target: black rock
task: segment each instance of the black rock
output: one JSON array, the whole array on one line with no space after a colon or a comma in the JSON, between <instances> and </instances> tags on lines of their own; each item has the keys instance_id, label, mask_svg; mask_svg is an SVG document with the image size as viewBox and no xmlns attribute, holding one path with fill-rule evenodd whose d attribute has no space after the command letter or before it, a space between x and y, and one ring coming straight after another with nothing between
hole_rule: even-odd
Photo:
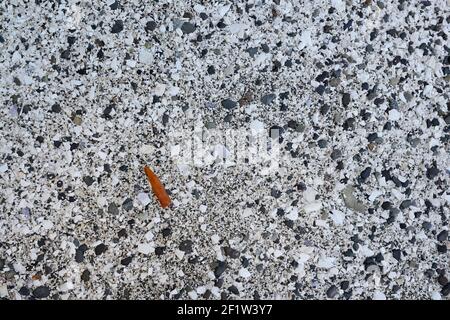
<instances>
[{"instance_id":1,"label":"black rock","mask_svg":"<svg viewBox=\"0 0 450 320\"><path fill-rule=\"evenodd\" d=\"M70 49L67 49L62 51L60 56L62 59L66 59L66 60L70 59Z\"/></svg>"},{"instance_id":2,"label":"black rock","mask_svg":"<svg viewBox=\"0 0 450 320\"><path fill-rule=\"evenodd\" d=\"M118 233L118 237L120 238L124 237L125 238L127 237L127 233L125 229L121 229Z\"/></svg>"},{"instance_id":3,"label":"black rock","mask_svg":"<svg viewBox=\"0 0 450 320\"><path fill-rule=\"evenodd\" d=\"M378 137L377 133L372 133L368 135L367 139L370 143L371 142L375 141Z\"/></svg>"},{"instance_id":4,"label":"black rock","mask_svg":"<svg viewBox=\"0 0 450 320\"><path fill-rule=\"evenodd\" d=\"M117 215L119 214L119 210L116 204L115 203L111 203L108 205L107 212L110 214Z\"/></svg>"},{"instance_id":5,"label":"black rock","mask_svg":"<svg viewBox=\"0 0 450 320\"><path fill-rule=\"evenodd\" d=\"M216 278L218 278L224 273L227 267L227 265L226 263L222 261L218 261L217 264L216 269L215 267L214 274Z\"/></svg>"},{"instance_id":6,"label":"black rock","mask_svg":"<svg viewBox=\"0 0 450 320\"><path fill-rule=\"evenodd\" d=\"M164 238L166 238L170 236L172 232L171 228L169 227L162 229L162 231L161 231Z\"/></svg>"},{"instance_id":7,"label":"black rock","mask_svg":"<svg viewBox=\"0 0 450 320\"><path fill-rule=\"evenodd\" d=\"M87 186L91 186L94 182L95 181L92 177L88 176L84 176L86 177L83 177L83 181Z\"/></svg>"},{"instance_id":8,"label":"black rock","mask_svg":"<svg viewBox=\"0 0 450 320\"><path fill-rule=\"evenodd\" d=\"M411 206L412 205L412 201L407 199L407 200L402 201L402 203L400 205L400 209L403 210Z\"/></svg>"},{"instance_id":9,"label":"black rock","mask_svg":"<svg viewBox=\"0 0 450 320\"><path fill-rule=\"evenodd\" d=\"M438 283L442 286L445 286L448 282L447 276L446 278L445 275L439 275L438 279Z\"/></svg>"},{"instance_id":10,"label":"black rock","mask_svg":"<svg viewBox=\"0 0 450 320\"><path fill-rule=\"evenodd\" d=\"M110 9L112 10L116 10L118 9L120 4L118 0L115 1L115 2L110 5Z\"/></svg>"},{"instance_id":11,"label":"black rock","mask_svg":"<svg viewBox=\"0 0 450 320\"><path fill-rule=\"evenodd\" d=\"M68 36L67 40L69 45L73 45L75 43L76 39L76 37L72 36Z\"/></svg>"},{"instance_id":12,"label":"black rock","mask_svg":"<svg viewBox=\"0 0 450 320\"><path fill-rule=\"evenodd\" d=\"M402 260L401 259L401 250L397 249L393 249L392 252L394 258L398 261Z\"/></svg>"},{"instance_id":13,"label":"black rock","mask_svg":"<svg viewBox=\"0 0 450 320\"><path fill-rule=\"evenodd\" d=\"M237 106L237 102L234 101L230 99L224 99L226 100L222 100L221 104L223 108L228 109L226 110L230 110L236 107Z\"/></svg>"},{"instance_id":14,"label":"black rock","mask_svg":"<svg viewBox=\"0 0 450 320\"><path fill-rule=\"evenodd\" d=\"M347 290L349 287L349 283L350 285L349 281L345 280L346 281L342 281L340 285L341 289L343 290Z\"/></svg>"},{"instance_id":15,"label":"black rock","mask_svg":"<svg viewBox=\"0 0 450 320\"><path fill-rule=\"evenodd\" d=\"M214 66L208 66L207 70L208 74L212 75L213 74L215 73L215 69Z\"/></svg>"},{"instance_id":16,"label":"black rock","mask_svg":"<svg viewBox=\"0 0 450 320\"><path fill-rule=\"evenodd\" d=\"M360 180L361 182L365 182L370 175L371 173L371 167L368 167L364 169L360 174Z\"/></svg>"},{"instance_id":17,"label":"black rock","mask_svg":"<svg viewBox=\"0 0 450 320\"><path fill-rule=\"evenodd\" d=\"M84 260L85 259L84 254L85 251L84 248L80 248L81 246L77 248L75 252L75 261L78 263L82 263Z\"/></svg>"},{"instance_id":18,"label":"black rock","mask_svg":"<svg viewBox=\"0 0 450 320\"><path fill-rule=\"evenodd\" d=\"M261 46L261 47L263 51L263 52L268 53L270 52L270 50L269 46L265 43L264 42Z\"/></svg>"},{"instance_id":19,"label":"black rock","mask_svg":"<svg viewBox=\"0 0 450 320\"><path fill-rule=\"evenodd\" d=\"M193 24L189 22L184 22L181 27L181 29L184 34L188 34L192 33L196 30L196 26Z\"/></svg>"},{"instance_id":20,"label":"black rock","mask_svg":"<svg viewBox=\"0 0 450 320\"><path fill-rule=\"evenodd\" d=\"M431 230L432 226L432 224L428 221L426 221L422 223L422 228L428 231Z\"/></svg>"},{"instance_id":21,"label":"black rock","mask_svg":"<svg viewBox=\"0 0 450 320\"><path fill-rule=\"evenodd\" d=\"M133 257L132 256L128 256L130 257L127 257L123 259L122 259L120 263L125 266L128 266L132 261Z\"/></svg>"},{"instance_id":22,"label":"black rock","mask_svg":"<svg viewBox=\"0 0 450 320\"><path fill-rule=\"evenodd\" d=\"M20 288L18 292L20 295L25 296L29 296L30 294L30 290L26 287L24 286Z\"/></svg>"},{"instance_id":23,"label":"black rock","mask_svg":"<svg viewBox=\"0 0 450 320\"><path fill-rule=\"evenodd\" d=\"M342 96L342 104L345 108L346 107L349 105L350 101L350 94L348 93L344 93Z\"/></svg>"},{"instance_id":24,"label":"black rock","mask_svg":"<svg viewBox=\"0 0 450 320\"><path fill-rule=\"evenodd\" d=\"M333 150L330 155L331 159L335 160L339 159L342 155L342 153L340 149L333 149Z\"/></svg>"},{"instance_id":25,"label":"black rock","mask_svg":"<svg viewBox=\"0 0 450 320\"><path fill-rule=\"evenodd\" d=\"M228 290L232 293L236 295L239 295L239 291L236 286L233 285L229 287Z\"/></svg>"},{"instance_id":26,"label":"black rock","mask_svg":"<svg viewBox=\"0 0 450 320\"><path fill-rule=\"evenodd\" d=\"M272 103L275 100L276 96L276 95L272 93L271 94L267 94L261 97L261 101L264 105L268 105Z\"/></svg>"},{"instance_id":27,"label":"black rock","mask_svg":"<svg viewBox=\"0 0 450 320\"><path fill-rule=\"evenodd\" d=\"M48 297L50 294L50 289L46 286L40 286L33 290L33 296L38 299L40 299Z\"/></svg>"},{"instance_id":28,"label":"black rock","mask_svg":"<svg viewBox=\"0 0 450 320\"><path fill-rule=\"evenodd\" d=\"M154 31L156 29L157 25L155 21L151 20L147 22L145 27L145 31L147 32Z\"/></svg>"},{"instance_id":29,"label":"black rock","mask_svg":"<svg viewBox=\"0 0 450 320\"><path fill-rule=\"evenodd\" d=\"M59 104L53 104L51 108L52 112L56 113L60 113L61 112L61 108Z\"/></svg>"},{"instance_id":30,"label":"black rock","mask_svg":"<svg viewBox=\"0 0 450 320\"><path fill-rule=\"evenodd\" d=\"M90 279L90 275L91 275L90 271L86 269L87 270L84 270L81 276L81 280L85 282L88 282Z\"/></svg>"},{"instance_id":31,"label":"black rock","mask_svg":"<svg viewBox=\"0 0 450 320\"><path fill-rule=\"evenodd\" d=\"M190 253L193 251L192 248L193 242L190 240L183 240L179 245L179 250L183 251L184 252L189 254Z\"/></svg>"},{"instance_id":32,"label":"black rock","mask_svg":"<svg viewBox=\"0 0 450 320\"><path fill-rule=\"evenodd\" d=\"M246 49L246 52L252 57L253 57L257 54L258 50L258 48L252 47L254 48L250 48Z\"/></svg>"},{"instance_id":33,"label":"black rock","mask_svg":"<svg viewBox=\"0 0 450 320\"><path fill-rule=\"evenodd\" d=\"M441 293L444 296L448 296L450 293L450 282L448 283L442 288Z\"/></svg>"},{"instance_id":34,"label":"black rock","mask_svg":"<svg viewBox=\"0 0 450 320\"><path fill-rule=\"evenodd\" d=\"M280 208L278 208L276 214L278 214L276 215L280 217L284 215L285 215L285 213L284 209Z\"/></svg>"},{"instance_id":35,"label":"black rock","mask_svg":"<svg viewBox=\"0 0 450 320\"><path fill-rule=\"evenodd\" d=\"M427 168L426 173L426 175L428 179L432 180L438 175L440 171L435 167L437 166L433 166L429 168Z\"/></svg>"},{"instance_id":36,"label":"black rock","mask_svg":"<svg viewBox=\"0 0 450 320\"><path fill-rule=\"evenodd\" d=\"M287 124L287 127L294 130L294 131L298 132L302 132L304 130L304 126L296 121L294 120L289 120Z\"/></svg>"},{"instance_id":37,"label":"black rock","mask_svg":"<svg viewBox=\"0 0 450 320\"><path fill-rule=\"evenodd\" d=\"M164 254L165 252L166 247L156 247L155 250L155 254L159 256Z\"/></svg>"},{"instance_id":38,"label":"black rock","mask_svg":"<svg viewBox=\"0 0 450 320\"><path fill-rule=\"evenodd\" d=\"M447 246L445 245L437 245L437 251L440 253L446 253L447 251Z\"/></svg>"},{"instance_id":39,"label":"black rock","mask_svg":"<svg viewBox=\"0 0 450 320\"><path fill-rule=\"evenodd\" d=\"M107 250L107 246L105 244L101 243L102 244L97 245L94 250L96 255L97 255L97 256L102 254L103 253Z\"/></svg>"},{"instance_id":40,"label":"black rock","mask_svg":"<svg viewBox=\"0 0 450 320\"><path fill-rule=\"evenodd\" d=\"M327 140L323 139L321 139L317 141L318 146L321 148L326 148L328 144Z\"/></svg>"},{"instance_id":41,"label":"black rock","mask_svg":"<svg viewBox=\"0 0 450 320\"><path fill-rule=\"evenodd\" d=\"M124 30L124 25L122 20L116 20L114 23L114 24L111 29L111 33L115 34L119 33Z\"/></svg>"},{"instance_id":42,"label":"black rock","mask_svg":"<svg viewBox=\"0 0 450 320\"><path fill-rule=\"evenodd\" d=\"M326 292L327 297L330 298L334 298L338 293L338 288L334 285L332 285Z\"/></svg>"},{"instance_id":43,"label":"black rock","mask_svg":"<svg viewBox=\"0 0 450 320\"><path fill-rule=\"evenodd\" d=\"M235 259L239 258L240 254L241 253L237 250L230 247L224 247L223 249L226 256L231 257L229 258Z\"/></svg>"},{"instance_id":44,"label":"black rock","mask_svg":"<svg viewBox=\"0 0 450 320\"><path fill-rule=\"evenodd\" d=\"M302 182L300 182L296 184L295 187L296 187L298 191L305 191L307 188L306 184Z\"/></svg>"},{"instance_id":45,"label":"black rock","mask_svg":"<svg viewBox=\"0 0 450 320\"><path fill-rule=\"evenodd\" d=\"M128 198L123 202L122 207L125 211L129 211L133 209L133 200L130 198Z\"/></svg>"},{"instance_id":46,"label":"black rock","mask_svg":"<svg viewBox=\"0 0 450 320\"><path fill-rule=\"evenodd\" d=\"M327 104L325 104L321 106L320 109L320 113L323 115L327 114L330 108L331 107Z\"/></svg>"},{"instance_id":47,"label":"black rock","mask_svg":"<svg viewBox=\"0 0 450 320\"><path fill-rule=\"evenodd\" d=\"M448 238L448 231L446 230L444 230L440 232L437 236L437 240L440 242L446 241Z\"/></svg>"},{"instance_id":48,"label":"black rock","mask_svg":"<svg viewBox=\"0 0 450 320\"><path fill-rule=\"evenodd\" d=\"M281 196L281 192L278 190L274 188L272 189L271 190L271 196L275 198L279 198Z\"/></svg>"},{"instance_id":49,"label":"black rock","mask_svg":"<svg viewBox=\"0 0 450 320\"><path fill-rule=\"evenodd\" d=\"M320 95L324 95L323 94L325 91L325 86L323 85L318 85L320 86L316 87L314 91Z\"/></svg>"},{"instance_id":50,"label":"black rock","mask_svg":"<svg viewBox=\"0 0 450 320\"><path fill-rule=\"evenodd\" d=\"M384 201L386 202L383 202L381 206L383 210L388 210L392 207L392 203L388 201Z\"/></svg>"}]
</instances>

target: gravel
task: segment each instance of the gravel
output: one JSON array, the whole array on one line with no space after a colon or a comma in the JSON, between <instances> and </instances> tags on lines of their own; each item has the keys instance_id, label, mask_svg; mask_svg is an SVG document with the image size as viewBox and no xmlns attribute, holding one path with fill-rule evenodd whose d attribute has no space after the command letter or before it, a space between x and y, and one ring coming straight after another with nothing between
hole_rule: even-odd
<instances>
[{"instance_id":1,"label":"gravel","mask_svg":"<svg viewBox=\"0 0 450 320\"><path fill-rule=\"evenodd\" d=\"M138 1L48 3L41 1L0 2L3 23L0 38L0 235L0 299L221 299L449 299L450 138L448 24L448 1L355 1L333 0L303 1L150 1L144 6ZM153 169L173 201L168 208L161 208L143 171L144 164ZM279 139L269 138L270 129L278 129Z\"/></svg>"}]
</instances>

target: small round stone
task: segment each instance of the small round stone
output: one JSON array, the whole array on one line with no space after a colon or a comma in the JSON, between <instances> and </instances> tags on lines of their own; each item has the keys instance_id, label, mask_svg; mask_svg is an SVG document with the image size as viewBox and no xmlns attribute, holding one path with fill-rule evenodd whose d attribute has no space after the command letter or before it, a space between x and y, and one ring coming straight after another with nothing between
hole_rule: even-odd
<instances>
[{"instance_id":1,"label":"small round stone","mask_svg":"<svg viewBox=\"0 0 450 320\"><path fill-rule=\"evenodd\" d=\"M35 288L32 293L35 298L40 299L46 298L50 295L50 291L49 287L45 286L40 286L36 288Z\"/></svg>"}]
</instances>

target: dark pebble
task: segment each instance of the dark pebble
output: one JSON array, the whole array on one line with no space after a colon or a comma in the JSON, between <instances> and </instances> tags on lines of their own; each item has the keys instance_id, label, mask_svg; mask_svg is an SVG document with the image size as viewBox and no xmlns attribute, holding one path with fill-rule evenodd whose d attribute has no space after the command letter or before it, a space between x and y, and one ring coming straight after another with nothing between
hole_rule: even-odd
<instances>
[{"instance_id":1,"label":"dark pebble","mask_svg":"<svg viewBox=\"0 0 450 320\"><path fill-rule=\"evenodd\" d=\"M29 296L30 294L30 290L26 287L21 287L18 292L20 295L25 296Z\"/></svg>"},{"instance_id":2,"label":"dark pebble","mask_svg":"<svg viewBox=\"0 0 450 320\"><path fill-rule=\"evenodd\" d=\"M327 297L329 298L333 298L338 294L338 290L336 286L334 285L332 285L326 292Z\"/></svg>"},{"instance_id":3,"label":"dark pebble","mask_svg":"<svg viewBox=\"0 0 450 320\"><path fill-rule=\"evenodd\" d=\"M226 263L222 261L218 261L217 263L217 267L215 268L214 273L215 277L218 278L224 273L227 267L227 265Z\"/></svg>"},{"instance_id":4,"label":"dark pebble","mask_svg":"<svg viewBox=\"0 0 450 320\"><path fill-rule=\"evenodd\" d=\"M360 174L360 180L361 182L365 182L370 175L371 173L371 167L368 167L364 169Z\"/></svg>"},{"instance_id":5,"label":"dark pebble","mask_svg":"<svg viewBox=\"0 0 450 320\"><path fill-rule=\"evenodd\" d=\"M412 205L412 201L410 200L404 200L400 205L400 209L403 210L411 206Z\"/></svg>"},{"instance_id":6,"label":"dark pebble","mask_svg":"<svg viewBox=\"0 0 450 320\"><path fill-rule=\"evenodd\" d=\"M432 180L438 175L440 171L434 166L433 166L429 168L427 168L426 173L426 175L428 179Z\"/></svg>"},{"instance_id":7,"label":"dark pebble","mask_svg":"<svg viewBox=\"0 0 450 320\"><path fill-rule=\"evenodd\" d=\"M118 237L120 238L124 237L125 238L127 237L127 233L125 229L121 229L118 233Z\"/></svg>"},{"instance_id":8,"label":"dark pebble","mask_svg":"<svg viewBox=\"0 0 450 320\"><path fill-rule=\"evenodd\" d=\"M48 297L50 294L50 289L46 286L40 286L33 290L33 296L38 299L40 299Z\"/></svg>"},{"instance_id":9,"label":"dark pebble","mask_svg":"<svg viewBox=\"0 0 450 320\"><path fill-rule=\"evenodd\" d=\"M440 232L437 236L437 240L440 242L446 241L448 238L448 231L446 230L444 230Z\"/></svg>"},{"instance_id":10,"label":"dark pebble","mask_svg":"<svg viewBox=\"0 0 450 320\"><path fill-rule=\"evenodd\" d=\"M320 113L323 115L327 114L330 109L330 106L327 104L325 104L321 106L320 109Z\"/></svg>"},{"instance_id":11,"label":"dark pebble","mask_svg":"<svg viewBox=\"0 0 450 320\"><path fill-rule=\"evenodd\" d=\"M316 87L314 91L320 95L324 95L323 94L325 91L325 86L323 85L318 85L320 86Z\"/></svg>"},{"instance_id":12,"label":"dark pebble","mask_svg":"<svg viewBox=\"0 0 450 320\"><path fill-rule=\"evenodd\" d=\"M155 254L158 256L163 255L165 253L166 247L156 247L155 250Z\"/></svg>"},{"instance_id":13,"label":"dark pebble","mask_svg":"<svg viewBox=\"0 0 450 320\"><path fill-rule=\"evenodd\" d=\"M94 182L94 179L93 178L89 176L85 176L84 178L83 176L83 181L87 186L91 186Z\"/></svg>"},{"instance_id":14,"label":"dark pebble","mask_svg":"<svg viewBox=\"0 0 450 320\"><path fill-rule=\"evenodd\" d=\"M350 94L348 93L344 93L342 96L342 105L345 107L349 105L350 101Z\"/></svg>"},{"instance_id":15,"label":"dark pebble","mask_svg":"<svg viewBox=\"0 0 450 320\"><path fill-rule=\"evenodd\" d=\"M349 281L345 280L346 281L342 281L340 285L341 289L345 291L346 290L349 288L349 283L350 285Z\"/></svg>"},{"instance_id":16,"label":"dark pebble","mask_svg":"<svg viewBox=\"0 0 450 320\"><path fill-rule=\"evenodd\" d=\"M226 256L231 257L229 258L235 259L239 258L240 254L241 253L237 250L230 247L224 247L223 249Z\"/></svg>"},{"instance_id":17,"label":"dark pebble","mask_svg":"<svg viewBox=\"0 0 450 320\"><path fill-rule=\"evenodd\" d=\"M91 275L90 271L86 269L86 271L85 269L81 275L81 280L85 282L88 282L90 279L90 275Z\"/></svg>"},{"instance_id":18,"label":"dark pebble","mask_svg":"<svg viewBox=\"0 0 450 320\"><path fill-rule=\"evenodd\" d=\"M116 34L121 32L121 30L122 32L124 28L123 21L121 20L116 20L114 23L114 24L111 29L111 33Z\"/></svg>"},{"instance_id":19,"label":"dark pebble","mask_svg":"<svg viewBox=\"0 0 450 320\"><path fill-rule=\"evenodd\" d=\"M437 245L437 251L440 253L446 253L447 251L447 246L445 245Z\"/></svg>"},{"instance_id":20,"label":"dark pebble","mask_svg":"<svg viewBox=\"0 0 450 320\"><path fill-rule=\"evenodd\" d=\"M272 93L271 94L267 94L261 97L261 101L264 105L268 105L272 103L275 100L276 96L276 95Z\"/></svg>"},{"instance_id":21,"label":"dark pebble","mask_svg":"<svg viewBox=\"0 0 450 320\"><path fill-rule=\"evenodd\" d=\"M367 139L370 143L371 142L375 141L378 137L377 133L372 133L368 135Z\"/></svg>"},{"instance_id":22,"label":"dark pebble","mask_svg":"<svg viewBox=\"0 0 450 320\"><path fill-rule=\"evenodd\" d=\"M120 0L116 0L115 2L110 5L110 9L112 10L116 10L118 9L120 4L119 1Z\"/></svg>"},{"instance_id":23,"label":"dark pebble","mask_svg":"<svg viewBox=\"0 0 450 320\"><path fill-rule=\"evenodd\" d=\"M226 110L230 110L236 107L237 106L237 102L230 99L224 99L226 100L222 100L221 104L223 108L228 109Z\"/></svg>"},{"instance_id":24,"label":"dark pebble","mask_svg":"<svg viewBox=\"0 0 450 320\"><path fill-rule=\"evenodd\" d=\"M114 203L110 203L108 206L107 210L109 214L117 215L119 214L119 210L116 204Z\"/></svg>"},{"instance_id":25,"label":"dark pebble","mask_svg":"<svg viewBox=\"0 0 450 320\"><path fill-rule=\"evenodd\" d=\"M192 33L196 30L196 26L193 24L189 22L184 22L181 27L181 29L184 34L188 34Z\"/></svg>"},{"instance_id":26,"label":"dark pebble","mask_svg":"<svg viewBox=\"0 0 450 320\"><path fill-rule=\"evenodd\" d=\"M128 198L123 202L122 207L125 211L129 211L133 209L133 200L130 198Z\"/></svg>"},{"instance_id":27,"label":"dark pebble","mask_svg":"<svg viewBox=\"0 0 450 320\"><path fill-rule=\"evenodd\" d=\"M147 32L153 31L155 30L157 26L156 22L151 20L146 23L145 30Z\"/></svg>"},{"instance_id":28,"label":"dark pebble","mask_svg":"<svg viewBox=\"0 0 450 320\"><path fill-rule=\"evenodd\" d=\"M183 240L179 245L179 250L180 250L186 253L191 253L193 251L192 248L193 242L190 240Z\"/></svg>"},{"instance_id":29,"label":"dark pebble","mask_svg":"<svg viewBox=\"0 0 450 320\"><path fill-rule=\"evenodd\" d=\"M277 198L281 197L281 192L278 190L273 188L272 190L271 188L271 196L275 198Z\"/></svg>"},{"instance_id":30,"label":"dark pebble","mask_svg":"<svg viewBox=\"0 0 450 320\"><path fill-rule=\"evenodd\" d=\"M333 150L330 155L330 156L332 160L336 160L340 158L342 155L342 153L340 149L333 149Z\"/></svg>"},{"instance_id":31,"label":"dark pebble","mask_svg":"<svg viewBox=\"0 0 450 320\"><path fill-rule=\"evenodd\" d=\"M52 112L56 113L60 113L61 112L61 108L59 104L53 104L51 108Z\"/></svg>"},{"instance_id":32,"label":"dark pebble","mask_svg":"<svg viewBox=\"0 0 450 320\"><path fill-rule=\"evenodd\" d=\"M432 229L432 224L428 221L426 221L422 223L422 228L428 231Z\"/></svg>"},{"instance_id":33,"label":"dark pebble","mask_svg":"<svg viewBox=\"0 0 450 320\"><path fill-rule=\"evenodd\" d=\"M444 275L440 275L438 278L438 282L441 286L445 286L448 282L448 280L446 276Z\"/></svg>"},{"instance_id":34,"label":"dark pebble","mask_svg":"<svg viewBox=\"0 0 450 320\"><path fill-rule=\"evenodd\" d=\"M401 250L397 249L393 249L392 252L394 258L398 261L402 260L401 259Z\"/></svg>"},{"instance_id":35,"label":"dark pebble","mask_svg":"<svg viewBox=\"0 0 450 320\"><path fill-rule=\"evenodd\" d=\"M170 236L172 232L171 228L169 227L162 229L162 231L161 231L164 238L166 238Z\"/></svg>"},{"instance_id":36,"label":"dark pebble","mask_svg":"<svg viewBox=\"0 0 450 320\"><path fill-rule=\"evenodd\" d=\"M62 59L69 60L70 58L70 49L67 49L62 51L60 56Z\"/></svg>"},{"instance_id":37,"label":"dark pebble","mask_svg":"<svg viewBox=\"0 0 450 320\"><path fill-rule=\"evenodd\" d=\"M75 252L75 261L78 263L82 263L84 260L85 259L84 254L87 248L86 245L81 245L83 246L78 247Z\"/></svg>"},{"instance_id":38,"label":"dark pebble","mask_svg":"<svg viewBox=\"0 0 450 320\"><path fill-rule=\"evenodd\" d=\"M450 282L448 283L442 288L441 293L444 296L448 296L450 293Z\"/></svg>"},{"instance_id":39,"label":"dark pebble","mask_svg":"<svg viewBox=\"0 0 450 320\"><path fill-rule=\"evenodd\" d=\"M128 266L132 261L133 257L129 256L131 257L127 257L123 259L122 259L120 263L125 266Z\"/></svg>"},{"instance_id":40,"label":"dark pebble","mask_svg":"<svg viewBox=\"0 0 450 320\"><path fill-rule=\"evenodd\" d=\"M294 120L289 120L287 124L287 127L294 130L294 131L298 132L302 132L304 130L304 126L296 121Z\"/></svg>"},{"instance_id":41,"label":"dark pebble","mask_svg":"<svg viewBox=\"0 0 450 320\"><path fill-rule=\"evenodd\" d=\"M328 144L327 140L323 139L321 139L317 141L318 146L321 148L326 148Z\"/></svg>"},{"instance_id":42,"label":"dark pebble","mask_svg":"<svg viewBox=\"0 0 450 320\"><path fill-rule=\"evenodd\" d=\"M233 285L229 287L228 290L232 293L236 295L239 295L239 291L236 286Z\"/></svg>"},{"instance_id":43,"label":"dark pebble","mask_svg":"<svg viewBox=\"0 0 450 320\"><path fill-rule=\"evenodd\" d=\"M208 74L212 75L213 74L215 73L215 69L214 66L208 66L207 70Z\"/></svg>"},{"instance_id":44,"label":"dark pebble","mask_svg":"<svg viewBox=\"0 0 450 320\"><path fill-rule=\"evenodd\" d=\"M97 256L102 254L103 253L107 250L107 246L105 244L101 243L102 244L97 245L94 250L96 255L97 255Z\"/></svg>"}]
</instances>

